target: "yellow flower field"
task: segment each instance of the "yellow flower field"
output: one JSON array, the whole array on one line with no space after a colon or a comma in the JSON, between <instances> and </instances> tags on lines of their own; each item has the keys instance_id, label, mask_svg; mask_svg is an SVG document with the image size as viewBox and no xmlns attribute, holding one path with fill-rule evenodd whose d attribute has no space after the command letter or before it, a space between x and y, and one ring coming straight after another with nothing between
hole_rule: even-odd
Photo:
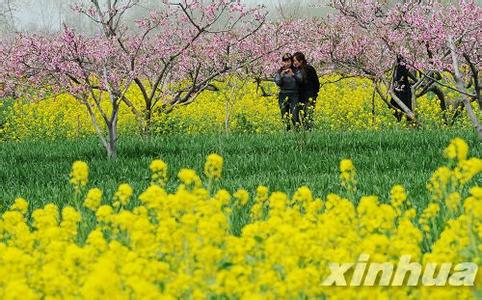
<instances>
[{"instance_id":1,"label":"yellow flower field","mask_svg":"<svg viewBox=\"0 0 482 300\"><path fill-rule=\"evenodd\" d=\"M335 299L475 299L482 294L482 275L478 273L474 286L412 287L408 286L334 287L321 284L329 274L329 262L340 263L363 261L396 263L404 256L411 255L411 262L419 262L426 266L431 264L471 262L482 266L482 187L472 184L473 178L482 171L482 159L470 156L467 144L457 137L445 150L446 164L435 171L427 186L432 196L426 208L415 207L403 186L394 185L389 198L368 195L351 199L357 183L356 167L349 159L340 162L340 179L345 189L341 195L330 194L324 199L315 199L308 187L300 187L292 197L280 192L271 192L262 185L255 191L239 190L232 194L222 189L214 189L212 184L222 176L223 158L215 154L208 156L202 177L189 169L181 169L178 174L180 182L175 193L168 193L164 188L168 166L160 159L151 163L151 185L136 199L132 199L132 189L127 183L121 184L113 199L103 199L102 191L95 187L89 188L89 166L82 162L75 162L70 177L74 188L73 205L60 208L52 203L31 212L27 200L20 198L1 216L0 224L0 299L58 299L63 298L110 299L194 299L217 298L242 299L298 299L327 297ZM245 217L248 221L239 236L231 231L235 215ZM346 278L356 280L350 272Z\"/></svg>"},{"instance_id":2,"label":"yellow flower field","mask_svg":"<svg viewBox=\"0 0 482 300\"><path fill-rule=\"evenodd\" d=\"M219 92L204 91L192 104L179 106L168 114L155 110L149 130L157 134L172 133L257 132L271 132L284 129L281 119L276 97L277 89L273 83L263 83L264 88L273 96L261 97L261 90L257 88L255 83L227 77L225 82L216 83L220 90ZM351 78L329 84L339 78L335 75L328 75L321 78L322 85L315 110L314 121L316 127L321 129L350 130L364 129L375 130L407 127L405 122L397 123L386 104L377 96L373 99L373 88L369 80L358 78ZM53 98L32 101L32 99L18 100L6 109L3 123L0 127L0 139L21 140L32 138L37 139L74 138L96 133L85 107L69 95L60 95ZM417 113L422 126L429 128L446 128L439 103L430 95L418 99ZM124 134L140 132L140 127L134 115L126 105L122 103L119 119L119 133ZM138 110L142 110L142 102L139 91L134 86L127 92ZM452 128L470 128L470 123L463 113ZM458 97L449 90L445 97L452 101ZM447 114L449 118L454 112L450 109ZM106 99L105 108L108 112L108 99ZM98 120L102 119L97 115Z\"/></svg>"}]
</instances>

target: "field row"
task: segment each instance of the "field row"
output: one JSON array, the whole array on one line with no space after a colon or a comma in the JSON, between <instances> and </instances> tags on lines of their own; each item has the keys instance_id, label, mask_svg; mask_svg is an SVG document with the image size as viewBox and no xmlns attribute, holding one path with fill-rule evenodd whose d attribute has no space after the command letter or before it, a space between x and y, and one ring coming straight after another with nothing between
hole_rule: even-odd
<instances>
[{"instance_id":1,"label":"field row","mask_svg":"<svg viewBox=\"0 0 482 300\"><path fill-rule=\"evenodd\" d=\"M177 106L170 114L155 108L147 126L144 120L139 120L125 104L121 104L118 129L121 134L139 134L145 127L151 134L194 133L218 133L223 132L246 133L265 133L282 131L284 126L281 120L277 97L278 89L273 83L262 83L263 91L271 96L263 98L261 91L254 83L230 78L225 82L214 83L220 91L206 91L200 94L192 104ZM378 130L390 128L397 129L408 127L407 121L398 123L387 105L378 95L373 93L373 86L368 79L353 78L337 81L339 77L335 75L328 75L321 78L322 85L315 109L314 120L315 129L324 130ZM0 102L0 139L10 140L72 138L95 134L95 129L85 107L68 94L42 100L32 99ZM470 123L465 113L459 114L455 112L453 106L449 106L447 111L442 111L440 104L434 95L428 94L418 99L416 111L421 127L425 129L470 128ZM142 111L144 104L139 90L134 86L127 93L138 110ZM454 92L446 90L446 98L449 104L459 98ZM104 109L109 113L109 100L105 98ZM97 111L96 120L102 126L101 117ZM481 113L473 102L475 112Z\"/></svg>"}]
</instances>

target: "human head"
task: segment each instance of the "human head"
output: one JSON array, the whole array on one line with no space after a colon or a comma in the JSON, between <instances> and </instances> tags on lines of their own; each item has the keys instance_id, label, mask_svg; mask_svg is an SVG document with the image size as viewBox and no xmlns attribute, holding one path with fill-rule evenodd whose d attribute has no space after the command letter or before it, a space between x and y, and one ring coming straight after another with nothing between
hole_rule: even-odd
<instances>
[{"instance_id":1,"label":"human head","mask_svg":"<svg viewBox=\"0 0 482 300\"><path fill-rule=\"evenodd\" d=\"M293 54L293 63L296 68L302 67L306 65L307 63L305 56L302 52L297 52Z\"/></svg>"},{"instance_id":2,"label":"human head","mask_svg":"<svg viewBox=\"0 0 482 300\"><path fill-rule=\"evenodd\" d=\"M283 68L288 68L292 67L293 63L293 58L291 54L289 53L285 53L282 57Z\"/></svg>"}]
</instances>

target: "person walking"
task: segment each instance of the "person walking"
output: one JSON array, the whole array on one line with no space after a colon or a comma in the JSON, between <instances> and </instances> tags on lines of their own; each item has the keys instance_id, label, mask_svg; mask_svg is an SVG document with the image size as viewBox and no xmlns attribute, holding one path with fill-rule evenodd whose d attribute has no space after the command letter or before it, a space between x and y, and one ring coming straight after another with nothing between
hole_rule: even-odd
<instances>
[{"instance_id":1,"label":"person walking","mask_svg":"<svg viewBox=\"0 0 482 300\"><path fill-rule=\"evenodd\" d=\"M319 78L315 69L312 65L308 64L305 55L301 52L297 52L293 54L293 64L296 69L300 70L303 78L302 83L300 87L300 102L302 103L301 120L304 128L308 130L312 130L314 121L313 117L320 86Z\"/></svg>"},{"instance_id":2,"label":"person walking","mask_svg":"<svg viewBox=\"0 0 482 300\"><path fill-rule=\"evenodd\" d=\"M293 124L295 129L299 128L301 124L300 117L300 110L301 106L300 99L300 91L302 84L303 78L300 70L293 67L293 58L291 54L287 53L282 56L282 66L276 73L274 77L275 83L279 86L280 90L278 100L282 118L286 125L286 129L288 132Z\"/></svg>"}]
</instances>

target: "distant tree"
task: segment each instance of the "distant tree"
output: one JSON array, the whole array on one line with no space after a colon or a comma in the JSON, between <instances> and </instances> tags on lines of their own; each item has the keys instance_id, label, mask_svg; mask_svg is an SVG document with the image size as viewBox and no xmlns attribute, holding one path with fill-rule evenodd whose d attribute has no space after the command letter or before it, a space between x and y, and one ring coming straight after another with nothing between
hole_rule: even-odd
<instances>
[{"instance_id":1,"label":"distant tree","mask_svg":"<svg viewBox=\"0 0 482 300\"><path fill-rule=\"evenodd\" d=\"M160 10L152 11L133 25L125 21L126 16L131 9L140 5L138 0L110 1L103 2L92 0L74 7L78 11L91 19L99 27L99 34L92 36L78 33L67 25L59 34L42 35L28 34L18 35L9 55L5 47L2 55L8 61L3 64L4 85L8 87L18 86L19 81L41 89L53 89L57 92L68 92L76 97L86 108L109 157L116 157L118 112L122 102L130 108L144 128L148 127L154 109L169 112L174 106L190 103L218 76L244 67L271 53L276 46L271 40L270 30L264 28L266 14L260 7L248 8L235 1L218 0L207 2L198 0L174 2L158 1ZM134 86L140 91L143 107L136 107L127 92ZM95 111L101 115L101 120L97 120ZM108 109L102 105L107 99ZM102 129L105 124L106 132Z\"/></svg>"}]
</instances>

